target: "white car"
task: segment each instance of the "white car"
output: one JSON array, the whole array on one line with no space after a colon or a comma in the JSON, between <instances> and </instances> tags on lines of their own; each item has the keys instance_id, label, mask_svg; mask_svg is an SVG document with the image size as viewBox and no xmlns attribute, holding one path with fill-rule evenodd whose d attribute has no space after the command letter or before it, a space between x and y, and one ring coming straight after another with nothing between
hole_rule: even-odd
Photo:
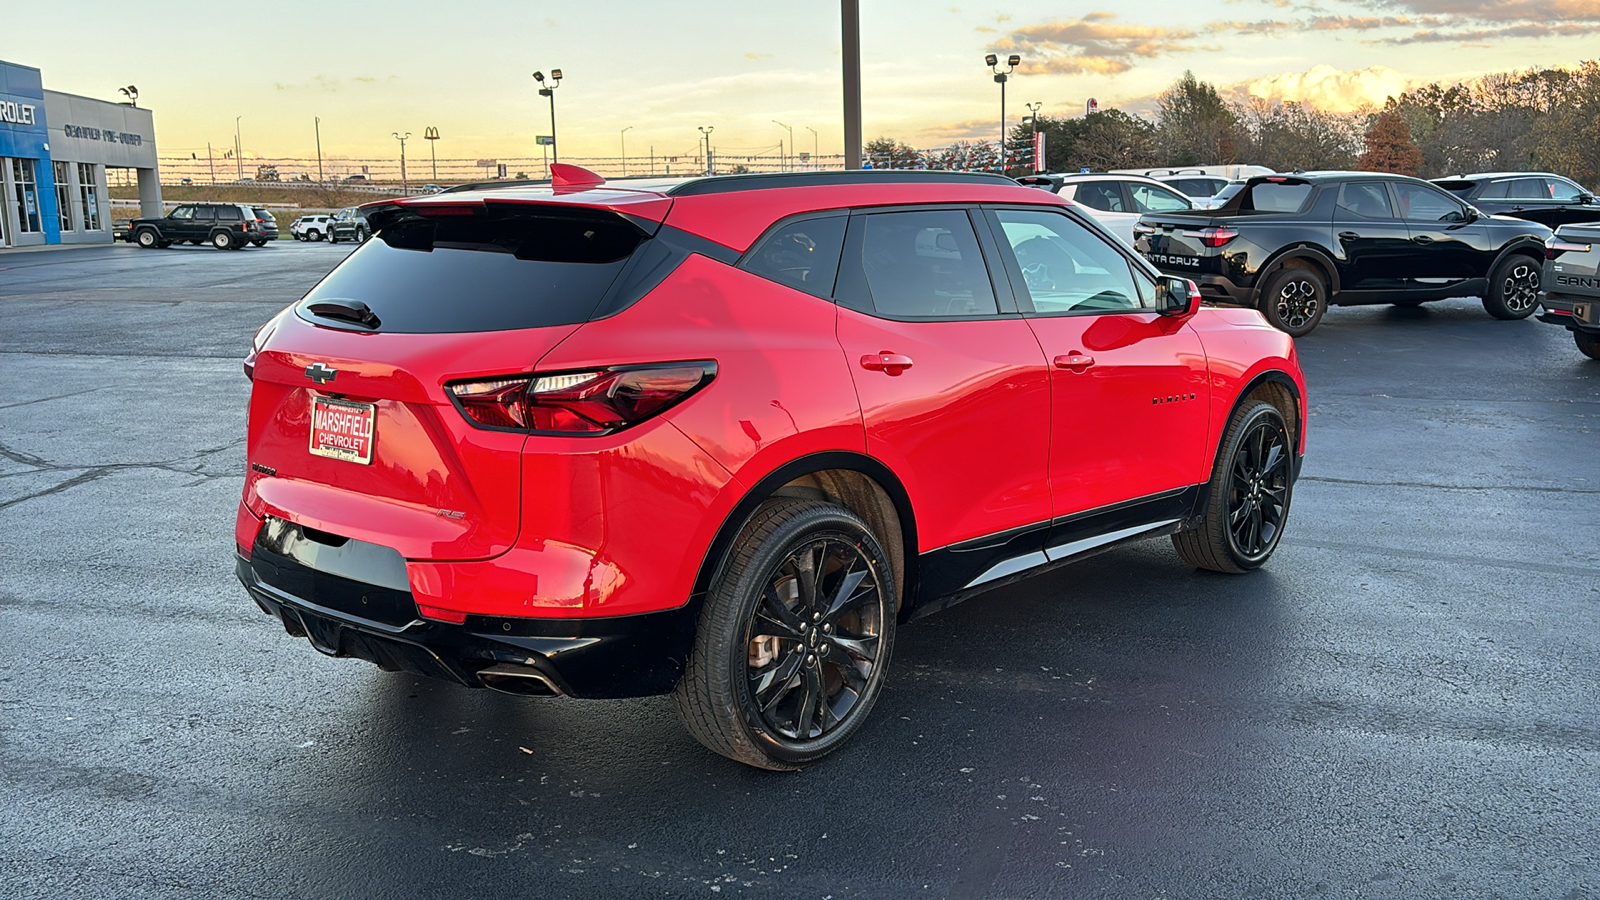
<instances>
[{"instance_id":1,"label":"white car","mask_svg":"<svg viewBox=\"0 0 1600 900\"><path fill-rule=\"evenodd\" d=\"M1134 242L1133 227L1142 214L1150 212L1169 212L1195 208L1195 204L1187 197L1154 179L1137 175L1101 173L1097 174L1051 174L1027 176L1016 179L1022 184L1050 190L1077 204L1109 230L1131 246Z\"/></svg>"},{"instance_id":2,"label":"white car","mask_svg":"<svg viewBox=\"0 0 1600 900\"><path fill-rule=\"evenodd\" d=\"M330 215L306 215L298 218L291 224L289 231L294 238L301 241L319 241L325 239L330 233Z\"/></svg>"}]
</instances>

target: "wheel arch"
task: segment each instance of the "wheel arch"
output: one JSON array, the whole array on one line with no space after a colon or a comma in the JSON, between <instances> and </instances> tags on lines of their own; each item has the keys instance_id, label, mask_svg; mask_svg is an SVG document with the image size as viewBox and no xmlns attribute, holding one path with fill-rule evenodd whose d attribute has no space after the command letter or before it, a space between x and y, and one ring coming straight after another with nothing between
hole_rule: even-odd
<instances>
[{"instance_id":1,"label":"wheel arch","mask_svg":"<svg viewBox=\"0 0 1600 900\"><path fill-rule=\"evenodd\" d=\"M824 451L800 457L774 469L746 491L720 525L707 549L693 584L692 603L703 600L729 556L729 551L761 505L774 497L788 496L827 500L851 510L872 528L891 557L891 567L899 589L898 606L902 620L914 605L918 586L916 525L909 495L897 476L882 462L864 454L848 451Z\"/></svg>"},{"instance_id":2,"label":"wheel arch","mask_svg":"<svg viewBox=\"0 0 1600 900\"><path fill-rule=\"evenodd\" d=\"M1261 292L1269 278L1283 268L1306 267L1318 272L1326 282L1330 299L1341 290L1338 268L1331 256L1319 248L1305 244L1299 244L1292 247L1281 249L1271 256L1259 269L1254 282L1253 306L1260 307Z\"/></svg>"},{"instance_id":3,"label":"wheel arch","mask_svg":"<svg viewBox=\"0 0 1600 900\"><path fill-rule=\"evenodd\" d=\"M1298 453L1303 453L1306 412L1304 398L1299 385L1289 373L1281 369L1272 368L1256 374L1239 390L1222 422L1224 426L1215 437L1212 459L1213 470L1219 459L1226 436L1226 425L1246 402L1258 396L1277 407L1292 430L1291 441Z\"/></svg>"},{"instance_id":4,"label":"wheel arch","mask_svg":"<svg viewBox=\"0 0 1600 900\"><path fill-rule=\"evenodd\" d=\"M1512 256L1523 255L1530 257L1542 267L1545 257L1545 248L1542 242L1530 236L1524 235L1514 239L1500 250L1485 273L1483 277L1491 277L1495 269L1503 262Z\"/></svg>"}]
</instances>

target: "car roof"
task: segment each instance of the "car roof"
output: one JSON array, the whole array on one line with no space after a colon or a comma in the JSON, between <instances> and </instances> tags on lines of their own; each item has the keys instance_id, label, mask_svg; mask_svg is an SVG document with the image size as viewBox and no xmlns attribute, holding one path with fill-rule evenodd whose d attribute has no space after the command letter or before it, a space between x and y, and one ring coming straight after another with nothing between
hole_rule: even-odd
<instances>
[{"instance_id":1,"label":"car roof","mask_svg":"<svg viewBox=\"0 0 1600 900\"><path fill-rule=\"evenodd\" d=\"M1499 172L1477 173L1452 176L1433 180L1437 181L1478 180L1493 180L1515 178L1547 177L1567 179L1563 176L1545 172Z\"/></svg>"}]
</instances>

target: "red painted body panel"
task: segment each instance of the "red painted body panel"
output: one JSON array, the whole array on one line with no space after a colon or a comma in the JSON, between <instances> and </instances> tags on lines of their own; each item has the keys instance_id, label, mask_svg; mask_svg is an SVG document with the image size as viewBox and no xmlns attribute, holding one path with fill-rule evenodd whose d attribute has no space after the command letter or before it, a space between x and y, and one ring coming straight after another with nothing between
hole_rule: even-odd
<instances>
[{"instance_id":1,"label":"red painted body panel","mask_svg":"<svg viewBox=\"0 0 1600 900\"><path fill-rule=\"evenodd\" d=\"M1210 412L1211 454L1215 452L1234 404L1244 387L1264 373L1277 371L1287 374L1297 387L1301 399L1298 418L1299 452L1304 453L1308 403L1303 375L1292 338L1270 327L1260 313L1251 309L1224 307L1203 307L1190 321L1190 326L1200 338L1208 358L1213 393ZM1212 460L1208 454L1205 476L1209 477Z\"/></svg>"},{"instance_id":2,"label":"red painted body panel","mask_svg":"<svg viewBox=\"0 0 1600 900\"><path fill-rule=\"evenodd\" d=\"M1209 466L1210 389L1204 349L1184 319L1147 312L1088 316L1035 317L1029 321L1047 358L1092 359L1093 363L1072 368L1051 367L1053 435L1050 445L1050 482L1056 516L1063 516L1203 482Z\"/></svg>"},{"instance_id":3,"label":"red painted body panel","mask_svg":"<svg viewBox=\"0 0 1600 900\"><path fill-rule=\"evenodd\" d=\"M898 375L851 366L866 428L867 452L896 472L907 490L916 519L919 552L1049 519L1052 509L1048 490L1049 388L1047 362L1026 322L1019 318L982 321L902 322L879 319L841 308L837 333L848 361L885 352L909 357L913 364Z\"/></svg>"},{"instance_id":4,"label":"red painted body panel","mask_svg":"<svg viewBox=\"0 0 1600 900\"><path fill-rule=\"evenodd\" d=\"M752 202L752 194L737 192L676 197L669 224L744 252L775 220L801 212L858 207L924 203L999 203L1062 206L1067 202L1052 193L1019 185L993 184L886 183L882 184L797 187L761 191L759 202Z\"/></svg>"}]
</instances>

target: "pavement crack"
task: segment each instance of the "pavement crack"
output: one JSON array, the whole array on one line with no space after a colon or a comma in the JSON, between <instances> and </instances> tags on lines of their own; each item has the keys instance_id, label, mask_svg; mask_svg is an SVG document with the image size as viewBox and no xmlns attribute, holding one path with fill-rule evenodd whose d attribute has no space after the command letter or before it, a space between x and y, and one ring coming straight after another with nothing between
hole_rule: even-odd
<instances>
[{"instance_id":1,"label":"pavement crack","mask_svg":"<svg viewBox=\"0 0 1600 900\"><path fill-rule=\"evenodd\" d=\"M83 484L93 481L111 473L110 467L104 467L89 470L46 489L6 501L0 503L0 511L26 501L62 492Z\"/></svg>"},{"instance_id":2,"label":"pavement crack","mask_svg":"<svg viewBox=\"0 0 1600 900\"><path fill-rule=\"evenodd\" d=\"M1525 485L1456 485L1421 482L1381 481L1337 478L1321 476L1301 476L1300 481L1305 481L1334 484L1376 487L1395 487L1474 492L1489 491L1506 491L1569 494L1600 494L1600 489L1573 488Z\"/></svg>"},{"instance_id":3,"label":"pavement crack","mask_svg":"<svg viewBox=\"0 0 1600 900\"><path fill-rule=\"evenodd\" d=\"M91 388L86 390L73 392L66 394L40 398L11 404L0 405L0 410L9 409L56 400L65 399L81 396L96 391L105 389L104 388Z\"/></svg>"}]
</instances>

